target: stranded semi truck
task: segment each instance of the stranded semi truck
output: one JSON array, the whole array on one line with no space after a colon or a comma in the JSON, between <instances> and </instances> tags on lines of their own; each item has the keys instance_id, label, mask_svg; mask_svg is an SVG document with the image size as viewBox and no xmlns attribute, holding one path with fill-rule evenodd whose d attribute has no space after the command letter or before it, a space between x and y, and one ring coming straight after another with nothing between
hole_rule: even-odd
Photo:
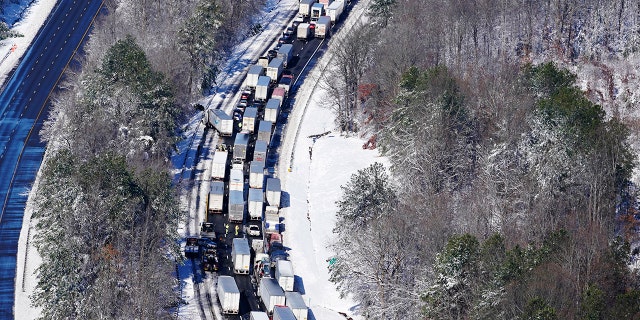
<instances>
[{"instance_id":1,"label":"stranded semi truck","mask_svg":"<svg viewBox=\"0 0 640 320\"><path fill-rule=\"evenodd\" d=\"M210 193L209 193L207 206L210 213L221 213L223 209L224 196L225 188L223 181L212 181L211 186Z\"/></svg>"},{"instance_id":2,"label":"stranded semi truck","mask_svg":"<svg viewBox=\"0 0 640 320\"><path fill-rule=\"evenodd\" d=\"M250 270L250 255L251 257L250 249L247 238L234 238L232 245L232 255L233 267L234 273L239 274L248 274Z\"/></svg>"},{"instance_id":3,"label":"stranded semi truck","mask_svg":"<svg viewBox=\"0 0 640 320\"><path fill-rule=\"evenodd\" d=\"M228 220L231 222L243 223L245 203L243 191L232 190L229 191L228 204Z\"/></svg>"},{"instance_id":4,"label":"stranded semi truck","mask_svg":"<svg viewBox=\"0 0 640 320\"><path fill-rule=\"evenodd\" d=\"M222 180L226 177L227 164L228 152L223 150L216 150L213 157L211 171L211 178L214 180Z\"/></svg>"},{"instance_id":5,"label":"stranded semi truck","mask_svg":"<svg viewBox=\"0 0 640 320\"><path fill-rule=\"evenodd\" d=\"M331 20L329 16L320 16L316 23L315 34L316 38L325 38L329 35L331 28Z\"/></svg>"},{"instance_id":6,"label":"stranded semi truck","mask_svg":"<svg viewBox=\"0 0 640 320\"><path fill-rule=\"evenodd\" d=\"M216 291L220 301L222 308L223 313L228 314L239 314L240 296L240 292L238 288L234 278L230 276L219 276L218 279L217 289Z\"/></svg>"},{"instance_id":7,"label":"stranded semi truck","mask_svg":"<svg viewBox=\"0 0 640 320\"><path fill-rule=\"evenodd\" d=\"M213 128L217 130L221 136L231 136L233 132L233 118L222 110L216 109L205 109L205 115L203 119L203 123L208 127Z\"/></svg>"}]
</instances>

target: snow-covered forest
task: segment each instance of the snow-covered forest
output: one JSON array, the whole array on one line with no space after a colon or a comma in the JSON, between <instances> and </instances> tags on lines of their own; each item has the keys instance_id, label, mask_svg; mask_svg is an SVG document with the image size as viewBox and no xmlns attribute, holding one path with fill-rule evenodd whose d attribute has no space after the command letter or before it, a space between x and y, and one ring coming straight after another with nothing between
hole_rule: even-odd
<instances>
[{"instance_id":1,"label":"snow-covered forest","mask_svg":"<svg viewBox=\"0 0 640 320\"><path fill-rule=\"evenodd\" d=\"M341 128L369 136L392 162L389 174L375 165L354 175L338 205L340 219L334 230L336 259L331 276L343 293L351 293L369 319L634 319L640 317L640 290L637 272L629 267L632 242L638 241L634 172L637 156L629 138L637 135L636 75L640 1L457 1L373 0L369 11L372 21L361 28L376 31L373 37L351 37L347 42L373 41L373 48L362 50L357 63L344 63L333 71L337 78L356 75L357 83L348 83L342 91L331 93Z\"/></svg>"},{"instance_id":2,"label":"snow-covered forest","mask_svg":"<svg viewBox=\"0 0 640 320\"><path fill-rule=\"evenodd\" d=\"M262 1L115 1L107 1L108 15L102 16L85 49L87 53L82 59L82 70L68 71L62 91L55 97L52 115L45 125L43 136L50 146L43 168L33 216L37 221L35 244L42 259L37 274L39 281L31 301L42 310L41 317L51 319L95 319L99 318L128 319L140 318L151 319L171 318L179 299L174 265L182 258L178 246L178 223L183 217L172 181L170 157L179 136L179 124L194 112L189 102L209 86L216 73L218 60L225 55L233 40L250 30L250 19L262 5Z\"/></svg>"}]
</instances>

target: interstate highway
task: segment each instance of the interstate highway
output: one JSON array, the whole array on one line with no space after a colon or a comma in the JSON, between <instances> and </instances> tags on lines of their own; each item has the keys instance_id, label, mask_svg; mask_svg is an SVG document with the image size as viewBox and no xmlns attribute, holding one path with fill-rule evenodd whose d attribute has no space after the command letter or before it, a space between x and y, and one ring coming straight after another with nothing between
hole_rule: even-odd
<instances>
[{"instance_id":1,"label":"interstate highway","mask_svg":"<svg viewBox=\"0 0 640 320\"><path fill-rule=\"evenodd\" d=\"M0 94L0 198L2 202L2 210L0 214L0 319L20 319L19 310L14 312L14 294L17 263L25 263L17 260L17 249L27 197L40 166L46 146L40 141L39 132L48 113L50 96L76 51L81 45L102 5L102 0L61 0L56 5L22 58L21 62L9 77ZM16 288L20 289L21 283Z\"/></svg>"}]
</instances>

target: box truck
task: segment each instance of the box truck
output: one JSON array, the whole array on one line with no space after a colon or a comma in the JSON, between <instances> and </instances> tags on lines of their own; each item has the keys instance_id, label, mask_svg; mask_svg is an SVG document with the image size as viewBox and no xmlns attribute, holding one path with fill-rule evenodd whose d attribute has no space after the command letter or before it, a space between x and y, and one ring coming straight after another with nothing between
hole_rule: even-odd
<instances>
[{"instance_id":1,"label":"box truck","mask_svg":"<svg viewBox=\"0 0 640 320\"><path fill-rule=\"evenodd\" d=\"M224 180L226 175L227 165L228 151L217 150L214 154L212 161L211 172L211 178L215 180Z\"/></svg>"},{"instance_id":2,"label":"box truck","mask_svg":"<svg viewBox=\"0 0 640 320\"><path fill-rule=\"evenodd\" d=\"M233 158L235 163L240 163L246 160L247 153L248 149L250 135L245 133L238 133L235 138L233 150Z\"/></svg>"},{"instance_id":3,"label":"box truck","mask_svg":"<svg viewBox=\"0 0 640 320\"><path fill-rule=\"evenodd\" d=\"M283 67L286 68L288 67L288 64L291 60L293 56L293 45L291 44L283 44L278 51L277 55L277 59L278 58L282 59L283 63Z\"/></svg>"},{"instance_id":4,"label":"box truck","mask_svg":"<svg viewBox=\"0 0 640 320\"><path fill-rule=\"evenodd\" d=\"M286 305L291 309L297 320L308 320L308 308L303 298L299 292L293 292L285 292L285 297Z\"/></svg>"},{"instance_id":5,"label":"box truck","mask_svg":"<svg viewBox=\"0 0 640 320\"><path fill-rule=\"evenodd\" d=\"M228 314L239 314L240 296L240 292L238 288L234 278L230 276L223 276L218 276L217 290L217 294L221 304L223 313Z\"/></svg>"},{"instance_id":6,"label":"box truck","mask_svg":"<svg viewBox=\"0 0 640 320\"><path fill-rule=\"evenodd\" d=\"M267 76L260 76L257 83L255 94L255 100L258 101L266 101L269 96L269 88L271 80L271 78Z\"/></svg>"},{"instance_id":7,"label":"box truck","mask_svg":"<svg viewBox=\"0 0 640 320\"><path fill-rule=\"evenodd\" d=\"M313 3L311 10L310 21L316 21L320 18L319 17L324 15L324 5L320 3L315 3L314 5Z\"/></svg>"},{"instance_id":8,"label":"box truck","mask_svg":"<svg viewBox=\"0 0 640 320\"><path fill-rule=\"evenodd\" d=\"M271 98L267 102L264 112L264 119L265 121L269 121L273 123L276 123L278 117L280 105L280 100Z\"/></svg>"},{"instance_id":9,"label":"box truck","mask_svg":"<svg viewBox=\"0 0 640 320\"><path fill-rule=\"evenodd\" d=\"M256 188L263 189L264 177L265 162L261 161L252 161L250 165L249 176L249 184L250 188Z\"/></svg>"},{"instance_id":10,"label":"box truck","mask_svg":"<svg viewBox=\"0 0 640 320\"><path fill-rule=\"evenodd\" d=\"M268 56L263 56L259 57L256 65L260 66L264 68L266 68L268 66L269 60L270 60Z\"/></svg>"},{"instance_id":11,"label":"box truck","mask_svg":"<svg viewBox=\"0 0 640 320\"><path fill-rule=\"evenodd\" d=\"M259 65L251 65L249 68L246 79L246 86L252 88L256 88L258 81L259 77L264 75L264 70L263 66Z\"/></svg>"},{"instance_id":12,"label":"box truck","mask_svg":"<svg viewBox=\"0 0 640 320\"><path fill-rule=\"evenodd\" d=\"M283 59L279 58L275 58L270 61L270 62L266 70L266 76L268 76L272 82L277 82L279 78L282 73L284 67L284 63Z\"/></svg>"},{"instance_id":13,"label":"box truck","mask_svg":"<svg viewBox=\"0 0 640 320\"><path fill-rule=\"evenodd\" d=\"M210 192L207 200L207 204L208 212L213 213L221 213L223 209L224 196L225 186L223 181L213 181L211 184Z\"/></svg>"},{"instance_id":14,"label":"box truck","mask_svg":"<svg viewBox=\"0 0 640 320\"><path fill-rule=\"evenodd\" d=\"M242 132L244 132L253 133L255 129L255 124L257 120L258 115L258 111L257 107L247 107L245 111L243 116L242 127Z\"/></svg>"},{"instance_id":15,"label":"box truck","mask_svg":"<svg viewBox=\"0 0 640 320\"><path fill-rule=\"evenodd\" d=\"M280 305L274 307L273 315L272 320L296 320L295 316L291 309L289 307L285 306L280 306Z\"/></svg>"},{"instance_id":16,"label":"box truck","mask_svg":"<svg viewBox=\"0 0 640 320\"><path fill-rule=\"evenodd\" d=\"M284 98L288 93L290 89L293 84L293 75L285 75L283 74L278 84L278 88L274 89L274 93L272 94L272 98L276 98L274 95L277 89L279 91L279 95L282 97L282 101L284 101ZM283 93L278 89L284 89Z\"/></svg>"},{"instance_id":17,"label":"box truck","mask_svg":"<svg viewBox=\"0 0 640 320\"><path fill-rule=\"evenodd\" d=\"M222 110L218 109L207 109L205 112L205 116L203 119L204 124L209 128L213 128L218 131L221 136L231 136L233 132L233 118Z\"/></svg>"},{"instance_id":18,"label":"box truck","mask_svg":"<svg viewBox=\"0 0 640 320\"><path fill-rule=\"evenodd\" d=\"M231 170L230 174L229 187L229 191L235 190L238 191L244 191L244 175L242 169L235 168Z\"/></svg>"},{"instance_id":19,"label":"box truck","mask_svg":"<svg viewBox=\"0 0 640 320\"><path fill-rule=\"evenodd\" d=\"M273 206L280 207L281 191L281 184L279 178L268 178L266 185L266 199L269 206Z\"/></svg>"},{"instance_id":20,"label":"box truck","mask_svg":"<svg viewBox=\"0 0 640 320\"><path fill-rule=\"evenodd\" d=\"M229 222L235 222L242 223L244 219L244 212L245 204L244 195L242 191L232 190L229 191L228 204L228 218Z\"/></svg>"},{"instance_id":21,"label":"box truck","mask_svg":"<svg viewBox=\"0 0 640 320\"><path fill-rule=\"evenodd\" d=\"M258 290L258 294L265 306L268 313L273 313L274 307L278 305L283 306L285 305L285 299L284 292L275 279L268 277L264 277L260 280L260 284Z\"/></svg>"},{"instance_id":22,"label":"box truck","mask_svg":"<svg viewBox=\"0 0 640 320\"><path fill-rule=\"evenodd\" d=\"M329 16L332 23L335 24L340 18L344 9L344 1L340 0L342 1L335 1L330 4L327 8L327 16Z\"/></svg>"},{"instance_id":23,"label":"box truck","mask_svg":"<svg viewBox=\"0 0 640 320\"><path fill-rule=\"evenodd\" d=\"M320 16L316 23L315 32L315 37L320 38L325 38L329 35L331 28L331 21L330 17L326 16Z\"/></svg>"},{"instance_id":24,"label":"box truck","mask_svg":"<svg viewBox=\"0 0 640 320\"><path fill-rule=\"evenodd\" d=\"M269 145L271 138L273 123L272 121L267 121L263 120L259 123L257 139L261 141L263 141L268 145Z\"/></svg>"},{"instance_id":25,"label":"box truck","mask_svg":"<svg viewBox=\"0 0 640 320\"><path fill-rule=\"evenodd\" d=\"M256 140L254 148L253 161L261 161L266 162L267 156L267 144L265 141L261 140Z\"/></svg>"},{"instance_id":26,"label":"box truck","mask_svg":"<svg viewBox=\"0 0 640 320\"><path fill-rule=\"evenodd\" d=\"M297 39L300 40L307 40L311 38L312 38L311 30L310 25L309 23L300 23L297 28Z\"/></svg>"},{"instance_id":27,"label":"box truck","mask_svg":"<svg viewBox=\"0 0 640 320\"><path fill-rule=\"evenodd\" d=\"M303 17L308 17L310 14L312 5L317 1L315 0L301 0L299 4L299 14Z\"/></svg>"},{"instance_id":28,"label":"box truck","mask_svg":"<svg viewBox=\"0 0 640 320\"><path fill-rule=\"evenodd\" d=\"M249 274L250 270L250 259L251 255L249 246L247 238L234 238L232 245L232 258L234 273L239 274Z\"/></svg>"},{"instance_id":29,"label":"box truck","mask_svg":"<svg viewBox=\"0 0 640 320\"><path fill-rule=\"evenodd\" d=\"M264 194L262 189L250 188L248 196L248 207L249 215L251 220L260 220L262 219L264 203Z\"/></svg>"},{"instance_id":30,"label":"box truck","mask_svg":"<svg viewBox=\"0 0 640 320\"><path fill-rule=\"evenodd\" d=\"M294 291L294 279L293 266L291 261L285 260L278 260L276 264L275 275L276 279L281 287L285 291Z\"/></svg>"},{"instance_id":31,"label":"box truck","mask_svg":"<svg viewBox=\"0 0 640 320\"><path fill-rule=\"evenodd\" d=\"M270 320L268 314L264 312L256 311L251 311L249 320Z\"/></svg>"},{"instance_id":32,"label":"box truck","mask_svg":"<svg viewBox=\"0 0 640 320\"><path fill-rule=\"evenodd\" d=\"M282 105L287 94L288 88L290 87L290 83L289 86L282 82L282 80L288 79L283 76L280 83L278 87L274 89L272 95L272 99L278 100L279 102L279 106L283 106Z\"/></svg>"}]
</instances>

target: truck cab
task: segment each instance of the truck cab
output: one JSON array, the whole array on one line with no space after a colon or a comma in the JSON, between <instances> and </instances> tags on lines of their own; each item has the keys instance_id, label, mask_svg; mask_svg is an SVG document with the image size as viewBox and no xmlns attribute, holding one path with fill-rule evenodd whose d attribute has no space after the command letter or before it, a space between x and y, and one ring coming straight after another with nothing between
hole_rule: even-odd
<instances>
[{"instance_id":1,"label":"truck cab","mask_svg":"<svg viewBox=\"0 0 640 320\"><path fill-rule=\"evenodd\" d=\"M201 224L201 237L210 239L214 239L216 238L214 225L215 224L206 222Z\"/></svg>"}]
</instances>

